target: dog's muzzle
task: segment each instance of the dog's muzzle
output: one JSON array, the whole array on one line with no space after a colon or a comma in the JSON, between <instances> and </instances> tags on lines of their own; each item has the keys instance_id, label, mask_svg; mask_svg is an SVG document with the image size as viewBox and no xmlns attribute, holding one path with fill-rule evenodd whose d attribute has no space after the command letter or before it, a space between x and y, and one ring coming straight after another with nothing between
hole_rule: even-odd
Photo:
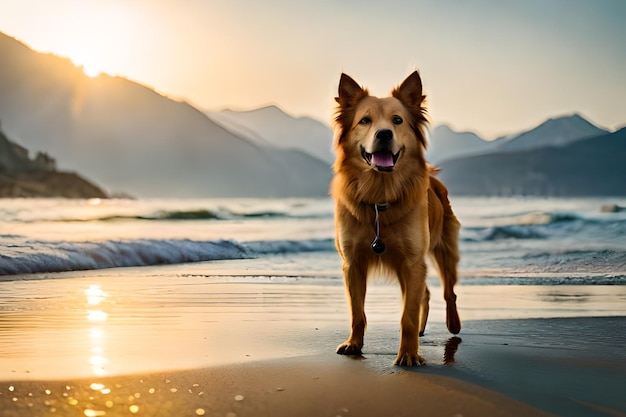
<instances>
[{"instance_id":1,"label":"dog's muzzle","mask_svg":"<svg viewBox=\"0 0 626 417\"><path fill-rule=\"evenodd\" d=\"M395 154L392 150L393 140L393 132L388 129L380 129L375 133L374 149L370 153L361 145L361 155L368 165L373 166L376 170L384 172L392 172L403 149L398 150Z\"/></svg>"},{"instance_id":2,"label":"dog's muzzle","mask_svg":"<svg viewBox=\"0 0 626 417\"><path fill-rule=\"evenodd\" d=\"M372 152L369 152L361 145L361 155L368 165L372 166L379 171L386 172L391 172L394 168L401 153L402 149L398 150L395 154L392 150L393 140L393 132L388 129L379 129L375 135L374 148Z\"/></svg>"}]
</instances>

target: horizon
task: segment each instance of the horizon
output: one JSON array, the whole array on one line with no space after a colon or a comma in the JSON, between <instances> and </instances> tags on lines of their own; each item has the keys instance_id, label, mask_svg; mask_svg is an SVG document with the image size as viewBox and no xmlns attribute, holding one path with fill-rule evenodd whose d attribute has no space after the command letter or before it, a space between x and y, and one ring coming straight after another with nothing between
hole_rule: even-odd
<instances>
[{"instance_id":1,"label":"horizon","mask_svg":"<svg viewBox=\"0 0 626 417\"><path fill-rule=\"evenodd\" d=\"M576 114L611 132L624 127L626 84L621 81L626 63L626 52L619 42L626 37L626 29L621 23L626 15L626 3L613 0L593 2L556 0L547 4L536 0L518 4L512 1L457 4L449 1L417 4L400 1L379 5L368 2L293 4L277 0L261 5L250 1L234 3L189 1L185 4L143 0L130 3L119 0L92 2L61 0L52 5L43 0L15 2L0 0L0 31L15 38L37 51L67 57L90 77L105 73L134 81L176 100L184 100L204 111L230 110L247 111L273 105L296 117L310 117L329 125L335 110L336 89L341 71L349 74L376 96L386 95L416 68L422 75L432 128L444 124L459 132L471 131L488 140L529 129L550 118Z\"/></svg>"}]
</instances>

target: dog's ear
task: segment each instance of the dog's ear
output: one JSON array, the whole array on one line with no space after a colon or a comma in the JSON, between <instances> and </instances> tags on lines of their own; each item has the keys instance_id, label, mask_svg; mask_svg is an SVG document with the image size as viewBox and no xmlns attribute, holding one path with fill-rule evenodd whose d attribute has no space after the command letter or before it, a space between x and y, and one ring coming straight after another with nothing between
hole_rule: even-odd
<instances>
[{"instance_id":1,"label":"dog's ear","mask_svg":"<svg viewBox=\"0 0 626 417\"><path fill-rule=\"evenodd\" d=\"M340 78L338 90L338 96L336 99L340 106L345 108L350 107L355 105L363 98L368 95L368 91L360 87L358 83L352 78L346 74L342 73Z\"/></svg>"},{"instance_id":2,"label":"dog's ear","mask_svg":"<svg viewBox=\"0 0 626 417\"><path fill-rule=\"evenodd\" d=\"M339 105L337 111L335 119L336 127L336 143L339 144L344 139L352 124L356 107L361 100L369 95L368 90L360 87L356 81L344 73L342 73L340 79L338 90L338 95L335 99Z\"/></svg>"},{"instance_id":3,"label":"dog's ear","mask_svg":"<svg viewBox=\"0 0 626 417\"><path fill-rule=\"evenodd\" d=\"M392 91L392 96L395 97L401 101L406 105L410 107L420 107L425 98L425 97L422 93L422 82L418 72L415 71L405 79L400 86Z\"/></svg>"},{"instance_id":4,"label":"dog's ear","mask_svg":"<svg viewBox=\"0 0 626 417\"><path fill-rule=\"evenodd\" d=\"M426 148L427 144L426 138L424 130L428 122L426 118L426 109L423 105L425 101L426 97L423 93L422 86L422 82L418 72L416 70L403 81L399 87L395 88L392 92L392 96L401 101L411 114L412 118L411 125L420 143Z\"/></svg>"}]
</instances>

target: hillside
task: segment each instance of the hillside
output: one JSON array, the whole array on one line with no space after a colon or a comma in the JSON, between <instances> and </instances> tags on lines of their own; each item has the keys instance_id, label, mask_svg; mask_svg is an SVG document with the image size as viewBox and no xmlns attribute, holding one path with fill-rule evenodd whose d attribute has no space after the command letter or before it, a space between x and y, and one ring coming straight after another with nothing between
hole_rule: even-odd
<instances>
[{"instance_id":1,"label":"hillside","mask_svg":"<svg viewBox=\"0 0 626 417\"><path fill-rule=\"evenodd\" d=\"M329 127L318 121L307 117L292 117L276 106L268 106L247 111L239 111L225 110L207 113L209 117L229 130L240 136L255 142L262 146L268 145L286 149L295 149L303 151L329 164L334 161L334 154L332 150L333 133Z\"/></svg>"},{"instance_id":2,"label":"hillside","mask_svg":"<svg viewBox=\"0 0 626 417\"><path fill-rule=\"evenodd\" d=\"M561 147L547 147L538 149L508 153L496 153L449 160L441 164L442 172L438 175L447 185L452 195L523 195L546 196L626 196L626 127L616 132L577 141Z\"/></svg>"},{"instance_id":3,"label":"hillside","mask_svg":"<svg viewBox=\"0 0 626 417\"><path fill-rule=\"evenodd\" d=\"M54 159L43 153L38 153L34 159L30 159L28 150L12 142L0 130L0 197L4 198L29 197L54 197L77 198L105 198L106 194L101 189L75 173L57 171Z\"/></svg>"},{"instance_id":4,"label":"hillside","mask_svg":"<svg viewBox=\"0 0 626 417\"><path fill-rule=\"evenodd\" d=\"M605 129L600 128L578 114L550 118L530 129L491 141L485 140L473 132L458 132L446 125L439 125L430 131L429 144L426 156L431 163L438 164L443 161L480 154L514 152L553 146L563 146L579 140L608 133Z\"/></svg>"},{"instance_id":5,"label":"hillside","mask_svg":"<svg viewBox=\"0 0 626 417\"><path fill-rule=\"evenodd\" d=\"M47 54L36 53L14 39L0 33L0 51L3 61L0 71L0 115L5 129L20 145L54 154L61 169L82 172L114 192L125 192L141 197L290 197L327 195L331 172L328 164L308 155L272 146L261 146L226 130L189 104L172 100L147 87L123 78L104 75L89 79L68 60Z\"/></svg>"},{"instance_id":6,"label":"hillside","mask_svg":"<svg viewBox=\"0 0 626 417\"><path fill-rule=\"evenodd\" d=\"M493 143L483 139L473 132L457 132L447 125L438 125L429 132L428 148L426 153L426 157L428 161L434 164L438 164L442 161L453 158L489 152L493 147Z\"/></svg>"}]
</instances>

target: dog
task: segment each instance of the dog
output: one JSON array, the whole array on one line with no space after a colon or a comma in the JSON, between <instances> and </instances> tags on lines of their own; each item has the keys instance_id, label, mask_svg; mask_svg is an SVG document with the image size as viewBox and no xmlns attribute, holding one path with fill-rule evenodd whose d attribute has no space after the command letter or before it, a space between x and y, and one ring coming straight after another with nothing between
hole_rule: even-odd
<instances>
[{"instance_id":1,"label":"dog","mask_svg":"<svg viewBox=\"0 0 626 417\"><path fill-rule=\"evenodd\" d=\"M424 151L427 145L425 131L427 124L425 102L420 75L416 70L391 92L390 97L380 98L372 96L347 74L341 74L338 90L334 145L336 154L330 191L335 203L336 247L343 261L344 281L351 314L351 333L347 340L337 347L337 354L361 356L366 325L364 306L368 274L379 271L398 277L403 297L400 346L394 364L401 366L416 366L426 364L418 352L419 344L418 335L423 335L429 311L430 293L426 285L427 270L425 256L429 254L440 273L446 305L446 326L451 333L459 334L461 327L454 290L457 278L459 222L453 213L446 186L434 176L436 172L425 160Z\"/></svg>"}]
</instances>

